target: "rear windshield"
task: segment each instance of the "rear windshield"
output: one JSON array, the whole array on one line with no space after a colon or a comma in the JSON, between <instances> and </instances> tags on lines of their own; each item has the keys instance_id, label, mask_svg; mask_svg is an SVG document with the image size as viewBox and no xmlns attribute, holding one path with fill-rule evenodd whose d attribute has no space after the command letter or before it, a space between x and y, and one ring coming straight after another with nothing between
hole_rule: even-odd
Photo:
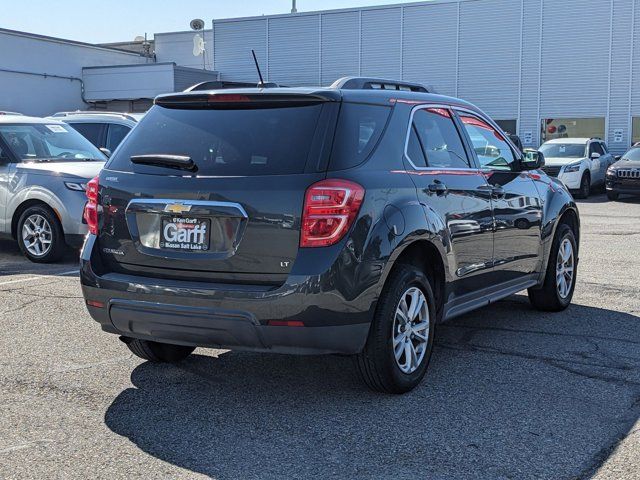
<instances>
[{"instance_id":1,"label":"rear windshield","mask_svg":"<svg viewBox=\"0 0 640 480\"><path fill-rule=\"evenodd\" d=\"M245 109L221 109L185 110L154 106L132 131L108 163L107 168L118 171L134 171L142 173L173 175L177 171L157 166L132 164L130 158L135 155L166 154L188 156L196 163L198 176L245 176L293 174L304 172L322 109L322 104L277 108Z\"/></svg>"}]
</instances>

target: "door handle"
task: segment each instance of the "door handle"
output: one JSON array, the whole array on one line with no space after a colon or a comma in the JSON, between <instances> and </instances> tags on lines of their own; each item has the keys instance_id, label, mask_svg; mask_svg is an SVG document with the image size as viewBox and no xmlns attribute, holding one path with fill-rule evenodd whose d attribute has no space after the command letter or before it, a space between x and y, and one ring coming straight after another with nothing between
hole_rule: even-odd
<instances>
[{"instance_id":1,"label":"door handle","mask_svg":"<svg viewBox=\"0 0 640 480\"><path fill-rule=\"evenodd\" d=\"M431 193L441 194L446 192L447 188L445 184L438 180L435 180L434 182L428 185L428 191Z\"/></svg>"},{"instance_id":2,"label":"door handle","mask_svg":"<svg viewBox=\"0 0 640 480\"><path fill-rule=\"evenodd\" d=\"M488 192L494 198L500 198L504 197L506 193L503 187L499 185L484 184L479 186L476 190L483 192Z\"/></svg>"}]
</instances>

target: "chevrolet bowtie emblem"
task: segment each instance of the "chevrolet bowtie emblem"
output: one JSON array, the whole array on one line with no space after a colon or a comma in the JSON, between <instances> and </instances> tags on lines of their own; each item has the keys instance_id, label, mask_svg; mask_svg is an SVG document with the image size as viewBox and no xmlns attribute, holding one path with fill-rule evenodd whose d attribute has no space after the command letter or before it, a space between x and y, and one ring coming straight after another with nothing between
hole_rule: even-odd
<instances>
[{"instance_id":1,"label":"chevrolet bowtie emblem","mask_svg":"<svg viewBox=\"0 0 640 480\"><path fill-rule=\"evenodd\" d=\"M176 214L180 214L185 213L190 211L192 207L192 205L186 205L182 203L176 203L172 204L167 204L164 209L165 212Z\"/></svg>"}]
</instances>

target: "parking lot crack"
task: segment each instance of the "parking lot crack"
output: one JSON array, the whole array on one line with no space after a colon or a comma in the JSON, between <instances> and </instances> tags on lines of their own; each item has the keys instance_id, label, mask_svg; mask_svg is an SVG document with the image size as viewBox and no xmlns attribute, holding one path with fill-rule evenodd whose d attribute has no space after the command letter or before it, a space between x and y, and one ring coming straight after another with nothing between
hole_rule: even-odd
<instances>
[{"instance_id":1,"label":"parking lot crack","mask_svg":"<svg viewBox=\"0 0 640 480\"><path fill-rule=\"evenodd\" d=\"M640 382L608 375L605 375L590 371L585 371L574 367L577 366L609 369L621 371L626 371L635 370L635 367L626 365L614 365L603 363L587 362L557 358L539 355L527 354L527 353L472 344L462 344L442 342L437 342L436 345L443 348L453 350L464 350L509 356L514 357L541 362L553 367L561 369L570 373L594 380L604 381L604 382L627 386L636 386L640 387Z\"/></svg>"}]
</instances>

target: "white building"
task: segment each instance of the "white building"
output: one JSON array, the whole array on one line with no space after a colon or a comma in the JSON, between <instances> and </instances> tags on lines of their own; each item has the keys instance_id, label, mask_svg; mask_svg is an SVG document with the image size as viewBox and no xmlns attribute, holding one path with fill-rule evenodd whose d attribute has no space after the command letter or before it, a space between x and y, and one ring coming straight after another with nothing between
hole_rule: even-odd
<instances>
[{"instance_id":1,"label":"white building","mask_svg":"<svg viewBox=\"0 0 640 480\"><path fill-rule=\"evenodd\" d=\"M360 75L416 81L431 86L440 93L461 97L476 104L501 123L505 130L518 133L526 145L538 145L542 140L559 136L595 136L604 138L614 152L622 152L634 141L640 140L640 0L434 0L419 3L257 17L213 20L205 33L206 49L204 57L193 57L193 31L155 34L156 61L201 70L219 72L222 80L255 82L257 78L251 52L255 50L266 79L286 85L328 85L341 76ZM78 58L70 75L79 76L81 67L115 64L144 64L148 59L84 44L84 49L92 49L91 63ZM56 64L55 56L48 55L40 60L29 53L32 68L44 71ZM6 105L4 87L0 92L0 109L26 109L18 99ZM25 44L16 51L14 68L20 69L26 52L36 48ZM117 96L118 76L111 71L110 84L110 96ZM4 35L0 35L0 60L5 54ZM106 75L105 70L91 69L91 75ZM171 82L165 79L161 86L167 90ZM4 84L4 75L0 69L0 87ZM31 88L19 96L34 94Z\"/></svg>"}]
</instances>

